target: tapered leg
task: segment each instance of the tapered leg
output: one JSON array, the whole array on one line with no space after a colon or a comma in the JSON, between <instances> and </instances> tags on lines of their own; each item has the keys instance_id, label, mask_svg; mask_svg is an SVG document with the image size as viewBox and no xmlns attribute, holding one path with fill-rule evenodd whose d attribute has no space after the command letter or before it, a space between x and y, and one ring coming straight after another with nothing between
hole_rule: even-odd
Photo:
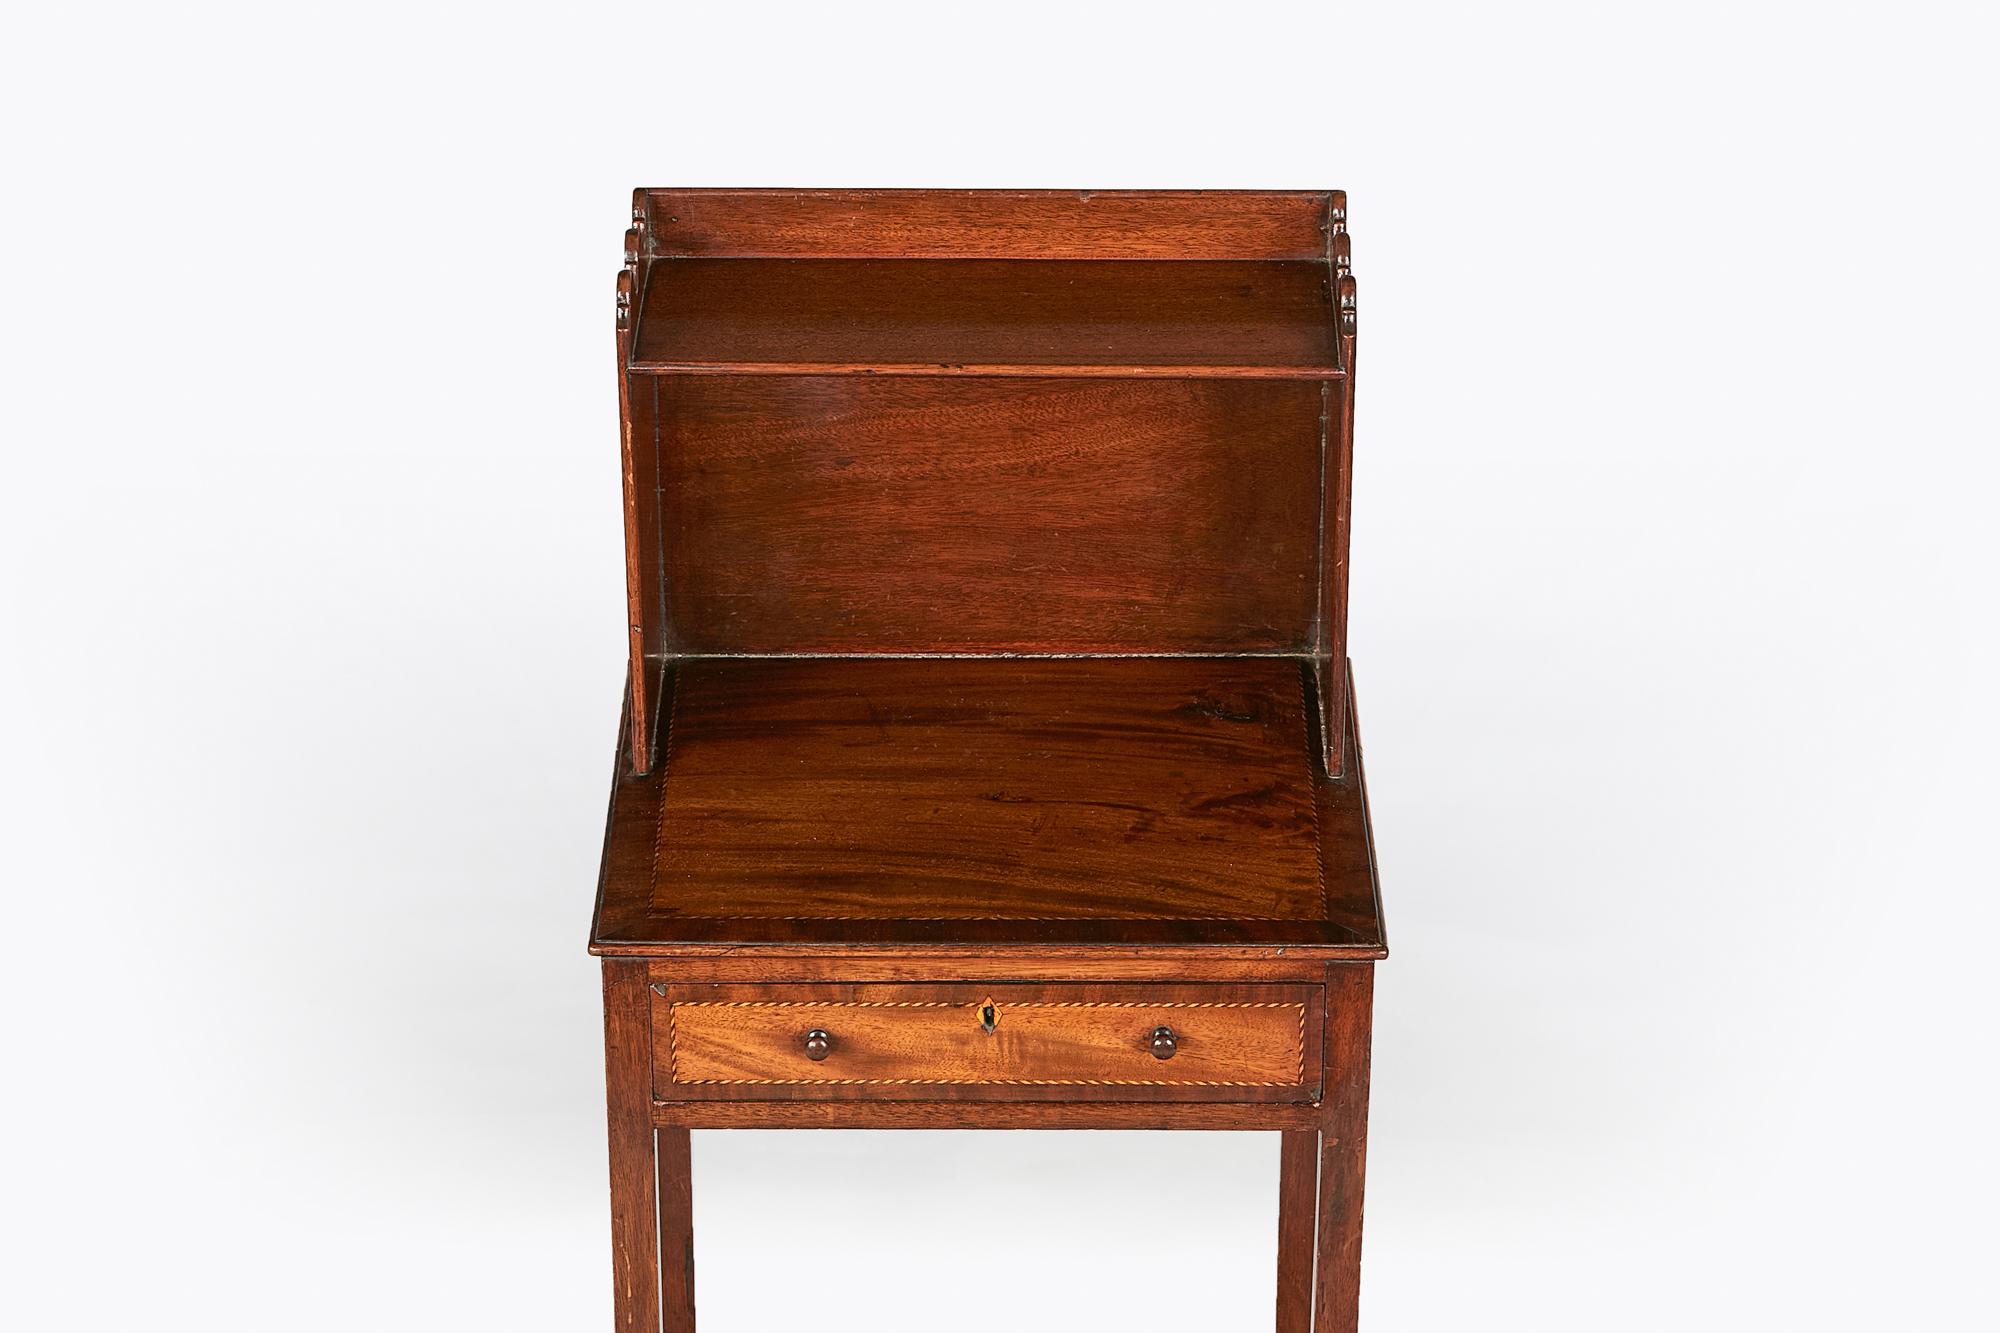
<instances>
[{"instance_id":1,"label":"tapered leg","mask_svg":"<svg viewBox=\"0 0 2000 1333\"><path fill-rule=\"evenodd\" d=\"M1328 968L1324 1116L1321 1136L1315 1317L1312 1333L1356 1333L1358 1318L1372 1005L1373 965L1365 963L1335 965Z\"/></svg>"},{"instance_id":2,"label":"tapered leg","mask_svg":"<svg viewBox=\"0 0 2000 1333\"><path fill-rule=\"evenodd\" d=\"M1276 1324L1277 1333L1310 1333L1314 1296L1313 1279L1316 1220L1315 1206L1319 1163L1319 1133L1308 1129L1281 1133Z\"/></svg>"},{"instance_id":3,"label":"tapered leg","mask_svg":"<svg viewBox=\"0 0 2000 1333\"><path fill-rule=\"evenodd\" d=\"M682 1128L669 1128L656 1131L660 1240L659 1257L664 1333L695 1333L693 1244L691 1210L690 1132Z\"/></svg>"},{"instance_id":4,"label":"tapered leg","mask_svg":"<svg viewBox=\"0 0 2000 1333\"><path fill-rule=\"evenodd\" d=\"M660 1333L660 1303L658 1219L651 1098L650 1004L645 963L634 960L606 959L603 964L614 1276L614 1327L617 1333Z\"/></svg>"}]
</instances>

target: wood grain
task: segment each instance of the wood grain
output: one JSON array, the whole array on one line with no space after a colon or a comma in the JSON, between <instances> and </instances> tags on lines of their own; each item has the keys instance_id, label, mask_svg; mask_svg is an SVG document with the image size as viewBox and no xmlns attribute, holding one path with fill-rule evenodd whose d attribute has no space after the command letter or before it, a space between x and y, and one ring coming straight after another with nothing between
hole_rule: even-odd
<instances>
[{"instance_id":1,"label":"wood grain","mask_svg":"<svg viewBox=\"0 0 2000 1333\"><path fill-rule=\"evenodd\" d=\"M1055 660L822 660L688 661L677 671L652 906L687 917L815 919L1265 919L1308 921L1324 916L1316 819L1299 669L1290 661L1185 659Z\"/></svg>"},{"instance_id":2,"label":"wood grain","mask_svg":"<svg viewBox=\"0 0 2000 1333\"><path fill-rule=\"evenodd\" d=\"M689 259L659 262L646 289L630 366L633 370L783 374L873 373L941 375L1243 375L1321 379L1339 375L1328 268L1317 262L1202 261Z\"/></svg>"},{"instance_id":3,"label":"wood grain","mask_svg":"<svg viewBox=\"0 0 2000 1333\"><path fill-rule=\"evenodd\" d=\"M818 1129L1143 1130L1282 1131L1315 1127L1320 1112L1312 1103L1159 1101L1153 1102L930 1100L814 1100L700 1100L655 1102L653 1113L656 1125L697 1129Z\"/></svg>"},{"instance_id":4,"label":"wood grain","mask_svg":"<svg viewBox=\"0 0 2000 1333\"><path fill-rule=\"evenodd\" d=\"M1353 449L1353 418L1354 386L1351 380L1327 385L1328 454L1325 469L1327 520L1324 538L1321 624L1323 641L1317 675L1320 687L1321 716L1324 720L1325 769L1336 777L1344 772L1348 759L1345 741L1350 727L1346 712L1351 699L1347 645L1347 631Z\"/></svg>"},{"instance_id":5,"label":"wood grain","mask_svg":"<svg viewBox=\"0 0 2000 1333\"><path fill-rule=\"evenodd\" d=\"M1277 1333L1354 1333L1358 1312L1373 964L1386 950L1347 652L1356 306L1345 197L1336 192L640 190L616 294L630 680L591 947L603 955L616 1321L623 1333L693 1333L691 1128L1251 1129L1280 1131Z\"/></svg>"},{"instance_id":6,"label":"wood grain","mask_svg":"<svg viewBox=\"0 0 2000 1333\"><path fill-rule=\"evenodd\" d=\"M655 1130L659 1209L659 1256L663 1333L695 1333L694 1261L692 1207L691 1142L686 1128L662 1128Z\"/></svg>"},{"instance_id":7,"label":"wood grain","mask_svg":"<svg viewBox=\"0 0 2000 1333\"><path fill-rule=\"evenodd\" d=\"M1338 196L1329 192L1210 191L647 189L636 196L650 221L651 253L667 256L783 256L941 258L1186 259L1313 259L1324 255L1330 202Z\"/></svg>"},{"instance_id":8,"label":"wood grain","mask_svg":"<svg viewBox=\"0 0 2000 1333\"><path fill-rule=\"evenodd\" d=\"M1345 931L1377 941L1386 948L1386 928L1383 917L1372 830L1354 700L1351 663L1343 662L1339 678L1344 705L1338 714L1346 730L1345 744L1339 747L1343 771L1329 778L1323 771L1316 790L1320 801L1320 848L1323 882L1329 886L1326 902L1329 923Z\"/></svg>"},{"instance_id":9,"label":"wood grain","mask_svg":"<svg viewBox=\"0 0 2000 1333\"><path fill-rule=\"evenodd\" d=\"M623 369L630 341L628 307L633 279L630 271L620 273L617 341L620 364L618 384L627 605L628 669L627 740L632 771L644 772L651 768L657 705L658 663L665 649L665 614L661 583L662 562L657 430L657 388L651 381L630 377Z\"/></svg>"},{"instance_id":10,"label":"wood grain","mask_svg":"<svg viewBox=\"0 0 2000 1333\"><path fill-rule=\"evenodd\" d=\"M1324 958L1228 957L1225 950L1156 948L1137 953L1093 949L1053 953L932 951L887 953L860 946L841 950L835 959L819 953L793 957L767 949L709 957L680 956L652 964L648 974L653 983L674 986L704 983L921 982L1153 981L1184 982L1295 981L1317 983L1323 979Z\"/></svg>"},{"instance_id":11,"label":"wood grain","mask_svg":"<svg viewBox=\"0 0 2000 1333\"><path fill-rule=\"evenodd\" d=\"M1314 1257L1316 1238L1316 1186L1319 1162L1319 1135L1315 1130L1287 1131L1281 1136L1280 1155L1276 1321L1276 1333L1310 1333L1314 1298Z\"/></svg>"},{"instance_id":12,"label":"wood grain","mask_svg":"<svg viewBox=\"0 0 2000 1333\"><path fill-rule=\"evenodd\" d=\"M1345 229L1345 196L1333 203L1327 253L1336 307L1336 357L1345 374L1340 381L1326 383L1324 484L1319 671L1324 763L1327 772L1337 777L1346 771L1351 726L1344 712L1352 701L1347 646L1354 424L1357 311L1355 282L1351 270L1351 240Z\"/></svg>"},{"instance_id":13,"label":"wood grain","mask_svg":"<svg viewBox=\"0 0 2000 1333\"><path fill-rule=\"evenodd\" d=\"M1061 1100L1312 1100L1317 1091L1320 992L1316 986L930 986L856 985L821 987L654 987L655 1096L674 1099L759 1096L1024 1099L1038 1094ZM1179 1048L1170 1059L1156 1059L1149 1047L1150 1034L1163 1025L1172 1029ZM831 1051L818 1061L807 1055L803 1038L815 1029L830 1034Z\"/></svg>"},{"instance_id":14,"label":"wood grain","mask_svg":"<svg viewBox=\"0 0 2000 1333\"><path fill-rule=\"evenodd\" d=\"M661 488L672 519L665 534L666 600L673 649L684 654L1309 652L1317 599L1319 390L1316 385L1278 381L893 380L844 378L694 377L663 386Z\"/></svg>"},{"instance_id":15,"label":"wood grain","mask_svg":"<svg viewBox=\"0 0 2000 1333\"><path fill-rule=\"evenodd\" d=\"M606 959L602 965L609 1130L614 1286L614 1327L621 1333L659 1333L660 1307L654 1131L650 1113L650 998L645 965L632 959Z\"/></svg>"},{"instance_id":16,"label":"wood grain","mask_svg":"<svg viewBox=\"0 0 2000 1333\"><path fill-rule=\"evenodd\" d=\"M593 949L611 955L721 959L726 967L779 958L800 969L898 955L911 967L958 968L979 951L989 967L1224 965L1290 958L1378 958L1385 954L1360 763L1339 780L1318 779L1299 720L1300 663L1281 659L715 660L682 664L676 676L711 674L691 710L683 693L662 770L616 783ZM1317 811L1298 825L1300 795ZM1214 686L1232 678L1244 685L1235 695Z\"/></svg>"},{"instance_id":17,"label":"wood grain","mask_svg":"<svg viewBox=\"0 0 2000 1333\"><path fill-rule=\"evenodd\" d=\"M1327 976L1326 1072L1322 1115L1314 1333L1354 1333L1358 1326L1372 1011L1373 967L1365 964L1330 966Z\"/></svg>"}]
</instances>

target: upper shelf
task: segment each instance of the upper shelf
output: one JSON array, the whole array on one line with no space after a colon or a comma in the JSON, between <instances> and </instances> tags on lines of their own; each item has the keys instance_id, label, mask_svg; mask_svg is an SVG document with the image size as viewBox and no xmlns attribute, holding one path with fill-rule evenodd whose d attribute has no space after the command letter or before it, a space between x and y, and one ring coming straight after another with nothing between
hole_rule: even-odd
<instances>
[{"instance_id":1,"label":"upper shelf","mask_svg":"<svg viewBox=\"0 0 2000 1333\"><path fill-rule=\"evenodd\" d=\"M1340 377L1328 263L1318 260L727 258L662 257L649 264L628 368L661 373L1250 377L1328 379Z\"/></svg>"}]
</instances>

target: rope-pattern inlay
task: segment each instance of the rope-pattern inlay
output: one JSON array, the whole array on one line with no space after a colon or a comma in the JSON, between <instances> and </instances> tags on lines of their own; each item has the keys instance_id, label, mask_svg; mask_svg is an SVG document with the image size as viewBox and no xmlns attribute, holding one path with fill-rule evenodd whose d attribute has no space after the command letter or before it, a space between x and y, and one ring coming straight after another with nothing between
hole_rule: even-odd
<instances>
[{"instance_id":1,"label":"rope-pattern inlay","mask_svg":"<svg viewBox=\"0 0 2000 1333\"><path fill-rule=\"evenodd\" d=\"M835 1012L859 1009L938 1009L977 1012L987 1001L971 1004L949 1001L672 1001L666 1005L666 1031L670 1082L685 1085L784 1085L789 1084L905 1086L909 1085L1279 1087L1305 1084L1308 1012L1305 1004L1293 1002L1173 1001L1152 1003L1129 1001L1017 1001L996 1007L1001 1014L1022 1010L1071 1009L1131 1010L1294 1010L1298 1014L1296 1077L1289 1083L1282 1080L1167 1078L1030 1078L987 1076L959 1077L852 1078L824 1077L800 1078L756 1077L734 1078L682 1078L675 1015L680 1009L819 1009Z\"/></svg>"}]
</instances>

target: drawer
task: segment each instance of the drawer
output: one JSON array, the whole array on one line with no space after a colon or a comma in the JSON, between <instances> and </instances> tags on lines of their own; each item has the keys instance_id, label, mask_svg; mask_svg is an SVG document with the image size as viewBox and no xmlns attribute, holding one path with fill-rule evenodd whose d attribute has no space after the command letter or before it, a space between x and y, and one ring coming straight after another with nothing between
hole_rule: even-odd
<instances>
[{"instance_id":1,"label":"drawer","mask_svg":"<svg viewBox=\"0 0 2000 1333\"><path fill-rule=\"evenodd\" d=\"M855 985L794 986L656 985L653 1005L656 1096L663 1100L854 1099L1304 1102L1316 1099L1320 1083L1322 990L1310 985Z\"/></svg>"}]
</instances>

